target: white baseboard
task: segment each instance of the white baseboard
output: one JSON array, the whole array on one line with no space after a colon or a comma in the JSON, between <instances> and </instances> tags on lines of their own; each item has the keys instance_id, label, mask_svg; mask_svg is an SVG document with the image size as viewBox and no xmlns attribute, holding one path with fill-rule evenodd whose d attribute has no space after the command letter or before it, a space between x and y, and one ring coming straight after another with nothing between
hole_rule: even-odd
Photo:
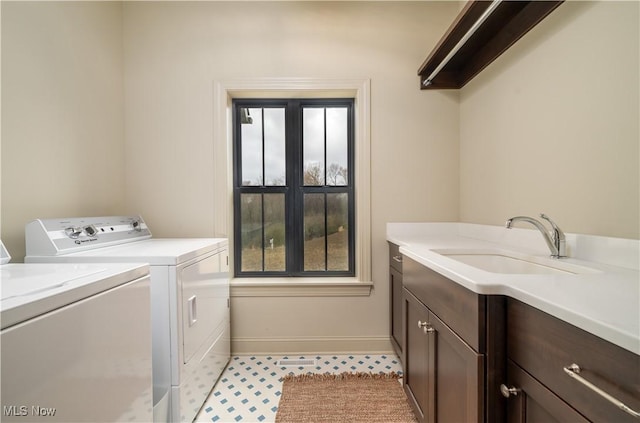
<instances>
[{"instance_id":1,"label":"white baseboard","mask_svg":"<svg viewBox=\"0 0 640 423\"><path fill-rule=\"evenodd\" d=\"M235 355L299 354L395 354L392 347L389 337L318 337L296 338L231 338L231 352Z\"/></svg>"}]
</instances>

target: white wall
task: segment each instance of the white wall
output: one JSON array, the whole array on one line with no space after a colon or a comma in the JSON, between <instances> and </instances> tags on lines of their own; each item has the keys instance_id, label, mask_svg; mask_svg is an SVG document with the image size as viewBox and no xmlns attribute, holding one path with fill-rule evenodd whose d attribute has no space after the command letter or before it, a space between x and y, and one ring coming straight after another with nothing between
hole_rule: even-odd
<instances>
[{"instance_id":1,"label":"white wall","mask_svg":"<svg viewBox=\"0 0 640 423\"><path fill-rule=\"evenodd\" d=\"M291 341L295 348L339 348L341 340L362 337L359 345L388 343L388 270L385 224L389 221L458 220L458 97L456 92L439 92L426 96L418 89L417 69L456 14L459 5L453 2L133 2L124 4L125 74L125 127L127 151L126 179L127 206L131 212L141 213L158 236L212 236L215 213L226 205L214 204L213 109L213 81L240 78L367 78L371 80L371 119L372 239L374 292L368 297L283 298L239 297L232 299L232 330L234 339L244 339L247 345L263 345L259 340Z\"/></svg>"},{"instance_id":2,"label":"white wall","mask_svg":"<svg viewBox=\"0 0 640 423\"><path fill-rule=\"evenodd\" d=\"M460 221L501 225L509 217L520 214L529 215L545 212L568 232L638 239L640 216L639 203L640 188L639 75L639 2L566 2L460 91Z\"/></svg>"},{"instance_id":3,"label":"white wall","mask_svg":"<svg viewBox=\"0 0 640 423\"><path fill-rule=\"evenodd\" d=\"M60 217L122 213L124 206L124 165L122 47L121 3L112 2L2 2L2 78L1 203L2 239L15 261L21 261L24 256L24 224L35 218Z\"/></svg>"}]
</instances>

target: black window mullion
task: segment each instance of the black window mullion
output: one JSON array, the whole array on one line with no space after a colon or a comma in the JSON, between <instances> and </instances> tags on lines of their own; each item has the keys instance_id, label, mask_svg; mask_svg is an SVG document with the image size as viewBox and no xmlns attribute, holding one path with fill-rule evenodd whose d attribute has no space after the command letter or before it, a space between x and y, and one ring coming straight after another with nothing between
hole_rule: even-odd
<instances>
[{"instance_id":1,"label":"black window mullion","mask_svg":"<svg viewBox=\"0 0 640 423\"><path fill-rule=\"evenodd\" d=\"M260 194L261 204L261 243L260 241L261 251L262 270L264 273L265 269L265 214L264 191Z\"/></svg>"},{"instance_id":2,"label":"black window mullion","mask_svg":"<svg viewBox=\"0 0 640 423\"><path fill-rule=\"evenodd\" d=\"M260 195L261 203L261 240L260 244L261 248L261 265L263 273L266 270L265 265L265 204L264 189L266 186L265 159L265 138L264 111L264 107L260 107L261 119L261 154L262 158L261 163L262 167L261 172L261 185L262 191Z\"/></svg>"},{"instance_id":3,"label":"black window mullion","mask_svg":"<svg viewBox=\"0 0 640 423\"><path fill-rule=\"evenodd\" d=\"M260 110L261 114L261 132L262 140L261 138L262 160L262 186L266 186L266 182L265 161L266 163L265 156L265 133L264 112L264 108L263 106Z\"/></svg>"},{"instance_id":4,"label":"black window mullion","mask_svg":"<svg viewBox=\"0 0 640 423\"><path fill-rule=\"evenodd\" d=\"M327 183L327 108L323 106L323 145L324 143L323 150L323 160L324 178L323 180L326 187Z\"/></svg>"},{"instance_id":5,"label":"black window mullion","mask_svg":"<svg viewBox=\"0 0 640 423\"><path fill-rule=\"evenodd\" d=\"M303 173L301 167L293 164L302 163L302 127L301 110L297 101L289 101L286 109L287 117L286 115L287 128L286 133L288 157L287 158L288 163L287 170L290 178L287 184L289 188L290 198L287 209L289 214L287 221L287 244L288 248L287 261L287 271L291 274L297 274L303 270L303 214L296 212L296 205L303 204L304 199L304 195L300 188Z\"/></svg>"},{"instance_id":6,"label":"black window mullion","mask_svg":"<svg viewBox=\"0 0 640 423\"><path fill-rule=\"evenodd\" d=\"M328 220L327 213L328 209L327 204L327 192L324 192L324 249L325 263L324 267L326 272L328 269ZM326 166L326 159L325 161L325 168ZM326 158L326 152L325 154L325 160ZM325 176L326 178L326 171ZM325 143L326 146L326 140Z\"/></svg>"},{"instance_id":7,"label":"black window mullion","mask_svg":"<svg viewBox=\"0 0 640 423\"><path fill-rule=\"evenodd\" d=\"M323 178L325 189L327 185L328 185L327 180L327 112L327 108L323 107L323 167L324 173ZM325 260L324 265L325 272L328 270L328 225L327 210L328 212L327 203L327 193L326 188L324 191L324 253Z\"/></svg>"}]
</instances>

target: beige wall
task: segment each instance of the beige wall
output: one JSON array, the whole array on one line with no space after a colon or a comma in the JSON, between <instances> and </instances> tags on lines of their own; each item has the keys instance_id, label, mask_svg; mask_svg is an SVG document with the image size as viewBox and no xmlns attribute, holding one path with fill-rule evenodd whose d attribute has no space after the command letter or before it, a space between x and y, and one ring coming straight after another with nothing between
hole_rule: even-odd
<instances>
[{"instance_id":1,"label":"beige wall","mask_svg":"<svg viewBox=\"0 0 640 423\"><path fill-rule=\"evenodd\" d=\"M371 78L372 96L372 159L375 213L383 217L377 223L380 234L387 217L405 220L457 219L457 94L441 92L427 98L418 89L417 68L456 12L456 3L395 2L131 2L124 5L126 145L130 154L127 160L127 205L134 211L142 213L158 236L211 234L217 205L213 204L213 108L212 97L214 81L238 78ZM415 195L412 185L417 183L427 195ZM386 196L393 194L399 205L392 207ZM437 201L426 198L436 192Z\"/></svg>"},{"instance_id":2,"label":"beige wall","mask_svg":"<svg viewBox=\"0 0 640 423\"><path fill-rule=\"evenodd\" d=\"M144 216L156 236L213 236L214 215L225 205L214 204L213 109L213 81L243 78L276 78L371 79L371 120L372 238L374 291L370 297L326 298L267 298L235 297L232 303L233 338L248 341L262 339L300 341L305 345L338 345L341 337L378 341L388 339L388 269L385 224L389 221L457 220L458 205L458 98L455 92L438 92L426 97L418 88L417 69L457 12L458 4L450 2L215 2L171 3L132 2L124 4L126 145L128 152L126 178L127 208Z\"/></svg>"},{"instance_id":3,"label":"beige wall","mask_svg":"<svg viewBox=\"0 0 640 423\"><path fill-rule=\"evenodd\" d=\"M35 218L122 213L124 206L123 81L121 4L113 2L2 2L2 63L1 202L2 239L16 262L24 258L24 224Z\"/></svg>"},{"instance_id":4,"label":"beige wall","mask_svg":"<svg viewBox=\"0 0 640 423\"><path fill-rule=\"evenodd\" d=\"M533 215L545 211L567 232L601 235L637 239L639 235L639 139L639 50L639 2L566 2L462 90L460 100L460 215L461 221L500 225L509 217L520 214Z\"/></svg>"},{"instance_id":5,"label":"beige wall","mask_svg":"<svg viewBox=\"0 0 640 423\"><path fill-rule=\"evenodd\" d=\"M233 301L233 336L237 338L300 341L299 345L347 345L350 339L375 342L388 336L388 293L385 224L389 221L459 220L500 225L509 215L548 212L566 231L638 238L638 89L638 3L601 3L567 2L461 91L419 91L416 70L459 10L459 2L171 2L11 3L2 1L2 236L15 258L22 258L24 222L37 217L131 213L142 213L157 236L211 236L219 204L214 204L213 81L237 78L366 78L371 80L371 200L374 291L370 297L294 298L237 297Z\"/></svg>"}]
</instances>

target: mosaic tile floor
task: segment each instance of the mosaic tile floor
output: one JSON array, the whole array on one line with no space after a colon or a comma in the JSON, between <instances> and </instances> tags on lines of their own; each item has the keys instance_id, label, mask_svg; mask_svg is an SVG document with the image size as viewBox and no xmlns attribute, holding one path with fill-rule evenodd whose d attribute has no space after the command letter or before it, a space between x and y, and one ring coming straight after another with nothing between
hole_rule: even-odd
<instances>
[{"instance_id":1,"label":"mosaic tile floor","mask_svg":"<svg viewBox=\"0 0 640 423\"><path fill-rule=\"evenodd\" d=\"M385 373L394 371L402 374L401 364L397 356L391 355L329 355L307 356L233 356L196 418L194 422L207 422L230 423L238 422L251 423L274 422L282 387L281 378L289 374L322 373L363 372ZM315 360L315 366L279 366L277 362L282 359L307 360Z\"/></svg>"}]
</instances>

